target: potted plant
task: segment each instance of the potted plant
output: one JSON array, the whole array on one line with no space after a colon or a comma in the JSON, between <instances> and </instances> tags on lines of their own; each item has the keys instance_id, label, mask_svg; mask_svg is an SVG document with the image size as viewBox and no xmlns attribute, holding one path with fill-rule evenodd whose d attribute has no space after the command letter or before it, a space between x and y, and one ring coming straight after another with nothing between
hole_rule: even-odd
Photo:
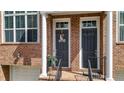
<instances>
[{"instance_id":1,"label":"potted plant","mask_svg":"<svg viewBox=\"0 0 124 93\"><path fill-rule=\"evenodd\" d=\"M54 56L48 55L47 60L48 64L47 62L48 67L52 67L52 68L56 67L56 62L58 61L56 57Z\"/></svg>"}]
</instances>

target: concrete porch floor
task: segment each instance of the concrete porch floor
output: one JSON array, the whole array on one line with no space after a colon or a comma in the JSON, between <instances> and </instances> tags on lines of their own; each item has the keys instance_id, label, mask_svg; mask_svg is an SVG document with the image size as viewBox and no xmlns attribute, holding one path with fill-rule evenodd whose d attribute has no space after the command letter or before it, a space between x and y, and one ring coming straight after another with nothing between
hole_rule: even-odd
<instances>
[{"instance_id":1,"label":"concrete porch floor","mask_svg":"<svg viewBox=\"0 0 124 93\"><path fill-rule=\"evenodd\" d=\"M90 81L88 80L88 76L87 72L83 74L83 72L76 72L66 71L62 71L62 75L60 81ZM41 80L46 81L54 81L55 79L56 70L52 70L54 71L49 71L48 74L48 76L46 77L39 78L39 80L43 81ZM102 78L93 78L94 81L103 81L105 80L101 77Z\"/></svg>"}]
</instances>

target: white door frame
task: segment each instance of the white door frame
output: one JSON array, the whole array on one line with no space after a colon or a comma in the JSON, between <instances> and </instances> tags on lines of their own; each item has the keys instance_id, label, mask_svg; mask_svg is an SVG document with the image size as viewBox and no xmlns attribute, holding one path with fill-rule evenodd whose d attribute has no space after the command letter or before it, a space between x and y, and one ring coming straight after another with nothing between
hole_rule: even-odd
<instances>
[{"instance_id":1,"label":"white door frame","mask_svg":"<svg viewBox=\"0 0 124 93\"><path fill-rule=\"evenodd\" d=\"M80 60L79 58L80 61L79 66L80 64L80 69L84 69L82 67L83 63L82 65L83 62L81 61L83 61L82 56L82 41L81 36L82 38L82 32L81 34L82 30L82 24L81 26L83 20L84 21L90 21L95 20L96 21L97 29L97 54L98 52L97 58L98 56L97 63L97 69L100 69L100 58L99 60L100 54L100 17L96 16L97 17L81 17L80 20Z\"/></svg>"},{"instance_id":2,"label":"white door frame","mask_svg":"<svg viewBox=\"0 0 124 93\"><path fill-rule=\"evenodd\" d=\"M70 62L71 52L70 48L71 44L70 42L71 38L70 40L70 33L71 35L70 30L71 27L70 18L56 18L58 19L53 19L53 56L57 55L56 54L56 40L55 42L56 38L56 34L55 33L56 29L55 25L56 27L56 22L68 22L69 24L68 29L69 33L67 34L69 34L68 39L69 40L68 45L68 58L69 62L68 63L68 67L63 67L66 68L70 68Z\"/></svg>"}]
</instances>

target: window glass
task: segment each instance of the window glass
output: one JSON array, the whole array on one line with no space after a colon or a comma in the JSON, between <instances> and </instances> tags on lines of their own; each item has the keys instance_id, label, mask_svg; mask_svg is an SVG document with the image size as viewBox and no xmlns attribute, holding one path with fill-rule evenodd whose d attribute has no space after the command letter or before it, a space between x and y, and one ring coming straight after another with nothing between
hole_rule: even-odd
<instances>
[{"instance_id":1,"label":"window glass","mask_svg":"<svg viewBox=\"0 0 124 93\"><path fill-rule=\"evenodd\" d=\"M96 21L82 21L82 27L96 27Z\"/></svg>"},{"instance_id":2,"label":"window glass","mask_svg":"<svg viewBox=\"0 0 124 93\"><path fill-rule=\"evenodd\" d=\"M16 28L25 28L25 16L16 16Z\"/></svg>"},{"instance_id":3,"label":"window glass","mask_svg":"<svg viewBox=\"0 0 124 93\"><path fill-rule=\"evenodd\" d=\"M27 13L37 13L37 11L27 11Z\"/></svg>"},{"instance_id":4,"label":"window glass","mask_svg":"<svg viewBox=\"0 0 124 93\"><path fill-rule=\"evenodd\" d=\"M92 23L91 23L93 27L96 27L96 21L92 21Z\"/></svg>"},{"instance_id":5,"label":"window glass","mask_svg":"<svg viewBox=\"0 0 124 93\"><path fill-rule=\"evenodd\" d=\"M13 30L5 30L5 38L6 42L13 42Z\"/></svg>"},{"instance_id":6,"label":"window glass","mask_svg":"<svg viewBox=\"0 0 124 93\"><path fill-rule=\"evenodd\" d=\"M37 27L37 15L28 15L27 18L27 22L28 28L33 28Z\"/></svg>"},{"instance_id":7,"label":"window glass","mask_svg":"<svg viewBox=\"0 0 124 93\"><path fill-rule=\"evenodd\" d=\"M122 11L120 11L119 14L119 30L120 32L119 35L120 33L119 37L119 41L124 41L124 12Z\"/></svg>"},{"instance_id":8,"label":"window glass","mask_svg":"<svg viewBox=\"0 0 124 93\"><path fill-rule=\"evenodd\" d=\"M56 22L56 28L68 28L68 22Z\"/></svg>"},{"instance_id":9,"label":"window glass","mask_svg":"<svg viewBox=\"0 0 124 93\"><path fill-rule=\"evenodd\" d=\"M120 41L124 41L124 26L120 26Z\"/></svg>"},{"instance_id":10,"label":"window glass","mask_svg":"<svg viewBox=\"0 0 124 93\"><path fill-rule=\"evenodd\" d=\"M27 35L28 33L28 37L26 38L28 38L28 42L37 42L37 30L35 29L32 29L28 30L28 31Z\"/></svg>"},{"instance_id":11,"label":"window glass","mask_svg":"<svg viewBox=\"0 0 124 93\"><path fill-rule=\"evenodd\" d=\"M5 11L5 14L13 14L13 11Z\"/></svg>"},{"instance_id":12,"label":"window glass","mask_svg":"<svg viewBox=\"0 0 124 93\"><path fill-rule=\"evenodd\" d=\"M19 42L25 42L25 30L16 30L16 41Z\"/></svg>"},{"instance_id":13,"label":"window glass","mask_svg":"<svg viewBox=\"0 0 124 93\"><path fill-rule=\"evenodd\" d=\"M120 24L124 24L124 12L120 12Z\"/></svg>"},{"instance_id":14,"label":"window glass","mask_svg":"<svg viewBox=\"0 0 124 93\"><path fill-rule=\"evenodd\" d=\"M16 14L21 13L25 13L25 11L15 11L15 13L18 13Z\"/></svg>"},{"instance_id":15,"label":"window glass","mask_svg":"<svg viewBox=\"0 0 124 93\"><path fill-rule=\"evenodd\" d=\"M5 27L6 29L11 28L13 28L13 16L6 16L5 19Z\"/></svg>"}]
</instances>

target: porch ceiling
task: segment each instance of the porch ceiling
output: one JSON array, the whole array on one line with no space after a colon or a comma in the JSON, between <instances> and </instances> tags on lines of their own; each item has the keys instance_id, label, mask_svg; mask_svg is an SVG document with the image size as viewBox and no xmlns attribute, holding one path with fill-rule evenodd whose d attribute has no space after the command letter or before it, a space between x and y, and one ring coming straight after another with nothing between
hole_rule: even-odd
<instances>
[{"instance_id":1,"label":"porch ceiling","mask_svg":"<svg viewBox=\"0 0 124 93\"><path fill-rule=\"evenodd\" d=\"M70 14L81 14L94 13L99 13L103 11L46 11L47 14L56 15L63 15L67 14L65 15ZM42 13L42 12L41 11L41 13Z\"/></svg>"}]
</instances>

